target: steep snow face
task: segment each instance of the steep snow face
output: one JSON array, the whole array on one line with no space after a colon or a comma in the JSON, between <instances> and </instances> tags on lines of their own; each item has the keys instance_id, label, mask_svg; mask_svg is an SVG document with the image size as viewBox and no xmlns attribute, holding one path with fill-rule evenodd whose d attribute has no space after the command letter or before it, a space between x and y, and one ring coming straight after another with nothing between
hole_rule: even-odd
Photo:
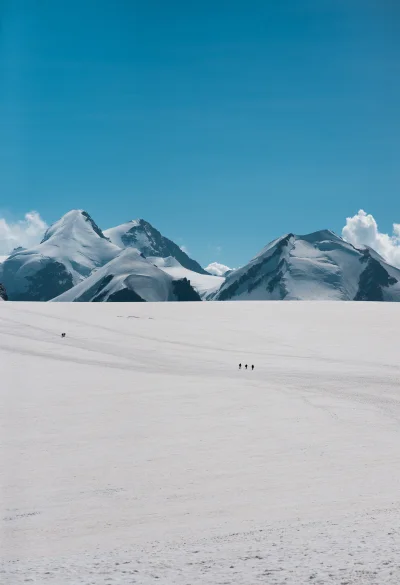
<instances>
[{"instance_id":1,"label":"steep snow face","mask_svg":"<svg viewBox=\"0 0 400 585\"><path fill-rule=\"evenodd\" d=\"M368 249L358 250L328 229L303 236L288 234L270 243L252 260L245 266L229 275L215 297L216 300L376 300L400 301L400 271L387 265L376 253Z\"/></svg>"},{"instance_id":2,"label":"steep snow face","mask_svg":"<svg viewBox=\"0 0 400 585\"><path fill-rule=\"evenodd\" d=\"M103 267L93 272L87 279L53 300L55 302L145 302L188 301L201 301L200 297L185 278L174 279L142 256L138 250L134 249L121 250L118 256Z\"/></svg>"},{"instance_id":3,"label":"steep snow face","mask_svg":"<svg viewBox=\"0 0 400 585\"><path fill-rule=\"evenodd\" d=\"M225 279L224 278L207 274L200 274L185 268L173 257L164 258L154 257L149 257L148 260L175 279L181 279L186 278L204 301L206 300L211 296L221 287Z\"/></svg>"},{"instance_id":4,"label":"steep snow face","mask_svg":"<svg viewBox=\"0 0 400 585\"><path fill-rule=\"evenodd\" d=\"M146 257L158 257L163 258L174 257L184 268L200 274L208 274L197 262L189 257L177 244L165 237L149 223L142 219L138 219L104 231L104 233L113 243L121 248L136 248Z\"/></svg>"},{"instance_id":5,"label":"steep snow face","mask_svg":"<svg viewBox=\"0 0 400 585\"><path fill-rule=\"evenodd\" d=\"M11 254L0 266L0 279L5 284L11 300L25 300L46 301L66 291L85 278L96 268L102 266L114 258L120 253L120 249L109 241L87 213L81 210L73 210L65 215L48 229L41 243L34 247L27 250L18 250Z\"/></svg>"}]
</instances>

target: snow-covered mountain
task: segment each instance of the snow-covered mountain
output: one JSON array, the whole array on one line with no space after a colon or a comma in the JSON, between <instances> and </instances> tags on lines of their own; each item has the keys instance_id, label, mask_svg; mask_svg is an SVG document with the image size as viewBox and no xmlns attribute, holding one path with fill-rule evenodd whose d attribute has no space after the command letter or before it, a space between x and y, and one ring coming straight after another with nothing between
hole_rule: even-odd
<instances>
[{"instance_id":1,"label":"snow-covered mountain","mask_svg":"<svg viewBox=\"0 0 400 585\"><path fill-rule=\"evenodd\" d=\"M133 221L102 232L85 210L72 210L48 229L41 243L29 249L18 248L0 263L0 281L4 286L10 300L35 301L123 301L232 300L337 300L400 301L400 270L389 265L371 248L356 248L329 230L325 230L302 236L288 234L270 243L245 266L219 277L210 274L176 245L144 220Z\"/></svg>"},{"instance_id":2,"label":"snow-covered mountain","mask_svg":"<svg viewBox=\"0 0 400 585\"><path fill-rule=\"evenodd\" d=\"M215 300L352 300L377 301L400 301L400 270L389 265L375 252L369 248L357 249L329 230L325 230L302 236L288 234L270 243L254 258L246 265L228 275L224 283L214 297Z\"/></svg>"},{"instance_id":3,"label":"snow-covered mountain","mask_svg":"<svg viewBox=\"0 0 400 585\"><path fill-rule=\"evenodd\" d=\"M7 295L5 287L0 283L0 301L7 301L8 299L8 295Z\"/></svg>"},{"instance_id":4,"label":"snow-covered mountain","mask_svg":"<svg viewBox=\"0 0 400 585\"><path fill-rule=\"evenodd\" d=\"M46 301L55 297L68 290L89 276L94 269L102 266L116 257L120 253L120 249L109 241L86 211L80 210L72 210L65 215L48 229L41 243L29 249L15 250L0 266L0 280L6 286L10 300Z\"/></svg>"},{"instance_id":5,"label":"snow-covered mountain","mask_svg":"<svg viewBox=\"0 0 400 585\"><path fill-rule=\"evenodd\" d=\"M201 301L200 297L186 278L174 278L158 268L143 256L135 249L120 250L119 256L109 262L104 266L95 271L85 280L68 291L53 299L54 302L140 302L144 301L153 302L178 301Z\"/></svg>"},{"instance_id":6,"label":"snow-covered mountain","mask_svg":"<svg viewBox=\"0 0 400 585\"><path fill-rule=\"evenodd\" d=\"M208 274L198 263L187 255L177 244L165 237L149 223L141 218L104 231L105 235L112 243L121 248L136 248L146 257L166 258L171 257L176 259L182 267L194 272L205 275Z\"/></svg>"}]
</instances>

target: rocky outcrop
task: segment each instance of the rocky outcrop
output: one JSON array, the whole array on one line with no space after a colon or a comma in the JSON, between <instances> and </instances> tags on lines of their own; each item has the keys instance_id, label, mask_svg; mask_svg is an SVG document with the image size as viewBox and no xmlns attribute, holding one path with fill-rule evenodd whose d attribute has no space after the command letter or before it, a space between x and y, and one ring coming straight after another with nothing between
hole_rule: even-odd
<instances>
[{"instance_id":1,"label":"rocky outcrop","mask_svg":"<svg viewBox=\"0 0 400 585\"><path fill-rule=\"evenodd\" d=\"M8 299L8 298L5 287L0 283L0 300L7 301Z\"/></svg>"},{"instance_id":2,"label":"rocky outcrop","mask_svg":"<svg viewBox=\"0 0 400 585\"><path fill-rule=\"evenodd\" d=\"M177 280L172 282L174 294L178 302L179 301L191 301L189 302L197 301L201 301L201 298L197 292L193 288L189 280L185 278Z\"/></svg>"},{"instance_id":3,"label":"rocky outcrop","mask_svg":"<svg viewBox=\"0 0 400 585\"><path fill-rule=\"evenodd\" d=\"M398 280L389 274L383 265L376 259L372 257L369 250L365 250L360 261L367 265L361 274L359 280L359 288L355 297L354 300L359 301L367 301L382 302L385 300L384 295L384 291L390 287L397 284Z\"/></svg>"}]
</instances>

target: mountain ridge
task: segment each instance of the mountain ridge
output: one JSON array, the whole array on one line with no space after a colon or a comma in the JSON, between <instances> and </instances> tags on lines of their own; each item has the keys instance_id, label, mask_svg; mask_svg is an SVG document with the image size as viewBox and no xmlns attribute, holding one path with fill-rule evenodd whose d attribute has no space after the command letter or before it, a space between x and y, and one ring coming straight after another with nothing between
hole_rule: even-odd
<instances>
[{"instance_id":1,"label":"mountain ridge","mask_svg":"<svg viewBox=\"0 0 400 585\"><path fill-rule=\"evenodd\" d=\"M185 268L194 272L205 275L209 274L196 261L191 258L176 244L171 240L163 235L147 221L143 219L137 219L103 231L110 241L121 248L128 248L132 247L140 250L145 257L157 257L164 258L173 257Z\"/></svg>"},{"instance_id":2,"label":"mountain ridge","mask_svg":"<svg viewBox=\"0 0 400 585\"><path fill-rule=\"evenodd\" d=\"M147 221L140 218L103 231L85 210L71 210L47 229L40 243L28 249L18 248L0 262L0 279L10 300L57 301L123 302L187 300L307 300L400 301L400 270L390 265L375 251L367 246L356 247L328 228L301 235L289 232L269 242L245 266L230 270L223 276L211 275L176 244L164 236Z\"/></svg>"},{"instance_id":3,"label":"mountain ridge","mask_svg":"<svg viewBox=\"0 0 400 585\"><path fill-rule=\"evenodd\" d=\"M214 296L214 300L336 300L400 301L400 270L387 264L375 251L367 248L358 249L330 230L322 230L301 236L289 233L274 240L265 246L248 264L229 274L220 289Z\"/></svg>"}]
</instances>

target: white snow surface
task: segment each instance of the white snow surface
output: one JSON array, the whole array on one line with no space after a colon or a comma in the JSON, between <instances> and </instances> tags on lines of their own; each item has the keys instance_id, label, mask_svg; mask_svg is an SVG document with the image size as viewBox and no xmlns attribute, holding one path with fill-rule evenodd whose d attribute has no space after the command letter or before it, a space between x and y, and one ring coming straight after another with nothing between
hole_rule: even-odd
<instances>
[{"instance_id":1,"label":"white snow surface","mask_svg":"<svg viewBox=\"0 0 400 585\"><path fill-rule=\"evenodd\" d=\"M163 302L176 300L173 293L172 278L142 256L138 250L130 248L119 252L119 256L91 274L88 278L71 289L49 302L73 302L78 300L85 294L90 294L84 300L89 303L100 293L105 293L104 302L111 295L126 288L134 291L146 302ZM95 286L99 284L107 277L113 278L104 288L99 289Z\"/></svg>"},{"instance_id":2,"label":"white snow surface","mask_svg":"<svg viewBox=\"0 0 400 585\"><path fill-rule=\"evenodd\" d=\"M170 256L166 258L154 257L147 258L155 265L175 279L187 278L190 282L192 286L198 293L202 299L206 299L220 288L225 279L222 277L211 275L203 275L185 268L174 258Z\"/></svg>"},{"instance_id":3,"label":"white snow surface","mask_svg":"<svg viewBox=\"0 0 400 585\"><path fill-rule=\"evenodd\" d=\"M37 583L48 585L193 584L344 585L397 585L400 581L400 371L398 356L399 305L395 303L276 302L272 303L0 303L0 469L0 581L6 585ZM238 371L238 363L255 363L255 371Z\"/></svg>"}]
</instances>

